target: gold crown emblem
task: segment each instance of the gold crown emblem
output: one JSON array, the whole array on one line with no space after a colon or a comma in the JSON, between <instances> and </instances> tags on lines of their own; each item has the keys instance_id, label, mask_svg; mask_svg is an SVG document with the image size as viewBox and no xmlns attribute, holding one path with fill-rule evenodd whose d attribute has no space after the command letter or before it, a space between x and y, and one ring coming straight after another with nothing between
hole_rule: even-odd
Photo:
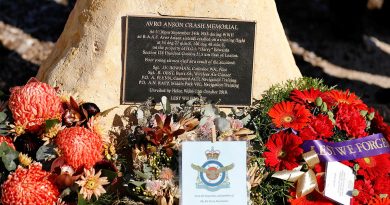
<instances>
[{"instance_id":1,"label":"gold crown emblem","mask_svg":"<svg viewBox=\"0 0 390 205\"><path fill-rule=\"evenodd\" d=\"M212 159L217 160L219 158L220 152L219 150L214 150L214 147L212 147L211 150L207 150L206 149L205 154L207 158L207 160L211 160Z\"/></svg>"}]
</instances>

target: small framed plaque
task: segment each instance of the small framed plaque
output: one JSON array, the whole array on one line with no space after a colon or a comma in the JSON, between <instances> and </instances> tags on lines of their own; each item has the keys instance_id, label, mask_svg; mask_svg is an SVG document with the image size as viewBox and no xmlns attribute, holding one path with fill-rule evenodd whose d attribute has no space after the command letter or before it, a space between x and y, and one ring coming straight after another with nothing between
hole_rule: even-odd
<instances>
[{"instance_id":1,"label":"small framed plaque","mask_svg":"<svg viewBox=\"0 0 390 205\"><path fill-rule=\"evenodd\" d=\"M144 17L128 16L124 18L125 31L124 36L124 63L122 81L122 103L127 104L143 102L149 97L160 98L166 95L170 101L176 103L188 100L199 94L214 101L220 101L221 105L242 106L250 105L252 97L252 79L255 32L255 22L215 19L184 18L170 17Z\"/></svg>"},{"instance_id":2,"label":"small framed plaque","mask_svg":"<svg viewBox=\"0 0 390 205\"><path fill-rule=\"evenodd\" d=\"M222 205L247 204L248 199L247 182L246 174L247 170L246 161L246 142L242 141L220 142L214 142L199 141L197 142L183 142L182 147L181 186L182 193L181 198L181 204L190 205L213 205L218 204Z\"/></svg>"}]
</instances>

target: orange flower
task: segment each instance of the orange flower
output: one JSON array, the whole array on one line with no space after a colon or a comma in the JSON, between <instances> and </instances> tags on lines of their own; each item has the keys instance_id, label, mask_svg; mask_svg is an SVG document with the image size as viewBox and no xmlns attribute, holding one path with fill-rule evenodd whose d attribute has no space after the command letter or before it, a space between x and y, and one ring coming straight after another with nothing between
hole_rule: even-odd
<instances>
[{"instance_id":1,"label":"orange flower","mask_svg":"<svg viewBox=\"0 0 390 205\"><path fill-rule=\"evenodd\" d=\"M81 127L70 127L72 128L67 128L59 132L56 141L58 147L67 164L71 166L76 170L84 165L86 168L90 168L94 166L96 162L100 161L103 157L102 153L103 149L103 143L101 138L97 135L91 131L85 128Z\"/></svg>"},{"instance_id":2,"label":"orange flower","mask_svg":"<svg viewBox=\"0 0 390 205\"><path fill-rule=\"evenodd\" d=\"M15 122L15 126L24 126L24 129L34 132L38 131L47 119L60 119L63 111L61 100L57 95L56 90L49 85L45 83L39 82L35 79L31 79L25 86L21 86L15 87L11 89L11 95L9 101L9 107L13 115Z\"/></svg>"},{"instance_id":3,"label":"orange flower","mask_svg":"<svg viewBox=\"0 0 390 205\"><path fill-rule=\"evenodd\" d=\"M42 165L38 163L35 163L30 165L28 169L22 168L20 165L15 172L8 176L7 180L2 186L2 195L1 200L2 204L7 205L15 204L36 205L42 205L53 204L57 201L60 194L57 188L52 181L49 180L50 176L50 173L42 170Z\"/></svg>"},{"instance_id":4,"label":"orange flower","mask_svg":"<svg viewBox=\"0 0 390 205\"><path fill-rule=\"evenodd\" d=\"M292 128L296 130L299 130L307 125L310 120L310 115L311 117L310 111L307 109L302 105L292 102L287 101L283 101L283 102L276 104L272 107L268 113L268 115L272 118L272 122L279 128L283 127L286 128Z\"/></svg>"}]
</instances>

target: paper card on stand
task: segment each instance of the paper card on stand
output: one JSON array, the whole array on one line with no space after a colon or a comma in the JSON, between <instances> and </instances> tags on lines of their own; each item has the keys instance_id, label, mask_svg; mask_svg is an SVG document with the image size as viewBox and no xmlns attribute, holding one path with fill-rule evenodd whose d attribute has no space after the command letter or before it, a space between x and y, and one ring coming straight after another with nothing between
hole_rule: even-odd
<instances>
[{"instance_id":1,"label":"paper card on stand","mask_svg":"<svg viewBox=\"0 0 390 205\"><path fill-rule=\"evenodd\" d=\"M345 205L349 205L352 197L352 193L354 186L355 176L351 168L339 162L328 162L326 169L325 182L324 195L329 198L337 202Z\"/></svg>"},{"instance_id":2,"label":"paper card on stand","mask_svg":"<svg viewBox=\"0 0 390 205\"><path fill-rule=\"evenodd\" d=\"M226 205L247 204L248 198L246 172L246 142L239 141L233 142L183 142L182 147L181 189L182 191L181 205Z\"/></svg>"}]
</instances>

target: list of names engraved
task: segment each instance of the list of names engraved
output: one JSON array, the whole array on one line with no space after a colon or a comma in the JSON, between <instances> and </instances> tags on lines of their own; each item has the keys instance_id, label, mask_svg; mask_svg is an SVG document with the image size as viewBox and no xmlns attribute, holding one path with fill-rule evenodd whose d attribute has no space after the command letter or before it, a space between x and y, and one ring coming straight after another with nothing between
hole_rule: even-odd
<instances>
[{"instance_id":1,"label":"list of names engraved","mask_svg":"<svg viewBox=\"0 0 390 205\"><path fill-rule=\"evenodd\" d=\"M127 29L123 86L123 102L141 102L150 97L159 98L166 95L171 102L180 102L188 100L198 94L209 99L216 101L220 100L223 105L249 105L251 101L253 57L255 22L215 20L172 18L129 17L126 20Z\"/></svg>"}]
</instances>

